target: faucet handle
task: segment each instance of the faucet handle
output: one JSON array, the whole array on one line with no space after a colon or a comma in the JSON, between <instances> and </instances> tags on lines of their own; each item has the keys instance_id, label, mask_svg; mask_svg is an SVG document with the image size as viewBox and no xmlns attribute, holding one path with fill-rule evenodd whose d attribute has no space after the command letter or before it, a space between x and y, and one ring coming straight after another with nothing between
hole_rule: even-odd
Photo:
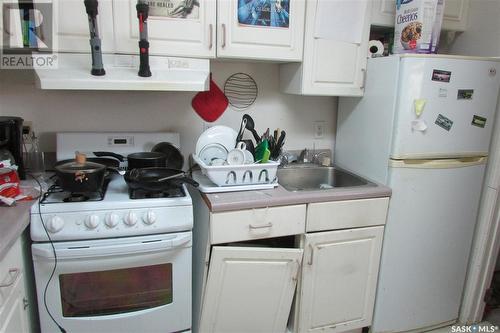
<instances>
[{"instance_id":1,"label":"faucet handle","mask_svg":"<svg viewBox=\"0 0 500 333\"><path fill-rule=\"evenodd\" d=\"M298 159L299 161L300 162L305 163L309 163L310 161L310 152L307 148L303 148L305 149L301 151L301 152Z\"/></svg>"}]
</instances>

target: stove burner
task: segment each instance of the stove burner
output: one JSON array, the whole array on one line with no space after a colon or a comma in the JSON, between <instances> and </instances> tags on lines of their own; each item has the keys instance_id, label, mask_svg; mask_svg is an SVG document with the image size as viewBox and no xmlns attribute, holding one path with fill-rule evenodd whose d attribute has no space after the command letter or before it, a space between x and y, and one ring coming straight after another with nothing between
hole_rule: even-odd
<instances>
[{"instance_id":1,"label":"stove burner","mask_svg":"<svg viewBox=\"0 0 500 333\"><path fill-rule=\"evenodd\" d=\"M177 187L172 187L159 191L151 191L140 189L129 189L129 195L130 199L138 199L161 198L167 198L182 197L186 196L186 195L182 186Z\"/></svg>"},{"instance_id":2,"label":"stove burner","mask_svg":"<svg viewBox=\"0 0 500 333\"><path fill-rule=\"evenodd\" d=\"M105 179L104 183L101 190L96 192L82 193L73 193L63 190L57 183L49 187L47 191L44 194L40 203L45 204L65 202L71 203L73 202L96 201L101 201L104 199L105 193L109 183L110 179Z\"/></svg>"},{"instance_id":3,"label":"stove burner","mask_svg":"<svg viewBox=\"0 0 500 333\"><path fill-rule=\"evenodd\" d=\"M88 201L89 199L90 198L86 195L82 193L71 193L69 196L63 199L64 202L79 202Z\"/></svg>"}]
</instances>

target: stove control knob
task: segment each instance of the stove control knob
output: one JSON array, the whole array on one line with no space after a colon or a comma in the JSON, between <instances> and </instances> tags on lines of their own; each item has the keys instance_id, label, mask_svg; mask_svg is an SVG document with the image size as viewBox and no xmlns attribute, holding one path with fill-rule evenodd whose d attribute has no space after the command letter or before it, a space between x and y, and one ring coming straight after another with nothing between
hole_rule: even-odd
<instances>
[{"instance_id":1,"label":"stove control knob","mask_svg":"<svg viewBox=\"0 0 500 333\"><path fill-rule=\"evenodd\" d=\"M64 226L64 221L61 217L57 216L54 216L50 218L46 224L46 226L47 230L51 233L56 233L60 231Z\"/></svg>"},{"instance_id":2,"label":"stove control knob","mask_svg":"<svg viewBox=\"0 0 500 333\"><path fill-rule=\"evenodd\" d=\"M100 223L99 216L95 215L90 215L86 217L84 222L85 226L89 229L95 229L99 224Z\"/></svg>"},{"instance_id":3,"label":"stove control knob","mask_svg":"<svg viewBox=\"0 0 500 333\"><path fill-rule=\"evenodd\" d=\"M136 224L138 220L138 219L137 215L133 212L128 212L124 217L124 223L129 226L132 226Z\"/></svg>"},{"instance_id":4,"label":"stove control knob","mask_svg":"<svg viewBox=\"0 0 500 333\"><path fill-rule=\"evenodd\" d=\"M118 215L114 213L109 213L105 218L105 224L110 228L114 228L119 222L119 217Z\"/></svg>"},{"instance_id":5,"label":"stove control knob","mask_svg":"<svg viewBox=\"0 0 500 333\"><path fill-rule=\"evenodd\" d=\"M150 225L155 223L157 219L157 217L155 212L151 210L149 210L143 217L143 219L144 223Z\"/></svg>"}]
</instances>

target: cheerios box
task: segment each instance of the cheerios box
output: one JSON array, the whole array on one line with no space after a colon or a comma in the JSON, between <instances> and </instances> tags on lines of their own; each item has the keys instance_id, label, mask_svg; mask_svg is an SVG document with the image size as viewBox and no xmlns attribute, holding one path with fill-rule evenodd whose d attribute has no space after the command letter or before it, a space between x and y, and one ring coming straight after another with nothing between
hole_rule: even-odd
<instances>
[{"instance_id":1,"label":"cheerios box","mask_svg":"<svg viewBox=\"0 0 500 333\"><path fill-rule=\"evenodd\" d=\"M437 50L444 10L444 0L396 0L396 6L395 27L393 53L437 53Z\"/></svg>"}]
</instances>

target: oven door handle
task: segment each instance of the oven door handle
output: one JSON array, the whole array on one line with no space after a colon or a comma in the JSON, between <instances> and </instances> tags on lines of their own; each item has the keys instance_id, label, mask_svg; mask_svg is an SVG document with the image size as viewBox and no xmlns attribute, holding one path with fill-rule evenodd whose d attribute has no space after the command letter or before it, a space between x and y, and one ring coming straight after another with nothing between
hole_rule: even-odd
<instances>
[{"instance_id":1,"label":"oven door handle","mask_svg":"<svg viewBox=\"0 0 500 333\"><path fill-rule=\"evenodd\" d=\"M186 235L178 235L169 239L161 239L125 244L104 245L98 246L97 245L72 247L56 248L57 258L60 259L87 258L91 258L111 256L122 255L130 255L151 252L164 251L182 247L191 241L191 234ZM52 249L48 244L44 244L48 246L32 246L32 254L41 258L54 259L54 254Z\"/></svg>"}]
</instances>

